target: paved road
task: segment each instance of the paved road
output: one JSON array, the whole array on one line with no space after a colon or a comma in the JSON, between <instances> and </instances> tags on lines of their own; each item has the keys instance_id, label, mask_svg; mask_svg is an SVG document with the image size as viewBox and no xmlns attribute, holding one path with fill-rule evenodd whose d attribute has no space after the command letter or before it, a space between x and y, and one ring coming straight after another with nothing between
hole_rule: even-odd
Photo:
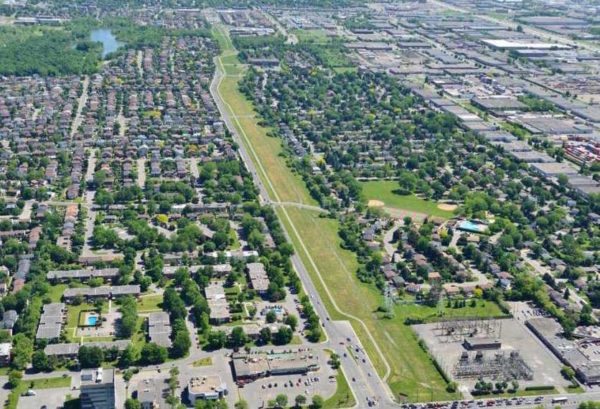
<instances>
[{"instance_id":1,"label":"paved road","mask_svg":"<svg viewBox=\"0 0 600 409\"><path fill-rule=\"evenodd\" d=\"M294 207L302 209L314 211L324 213L329 213L324 209L318 206L314 206L305 204L303 203L289 202L269 202L270 205L275 206L279 206Z\"/></svg>"},{"instance_id":2,"label":"paved road","mask_svg":"<svg viewBox=\"0 0 600 409\"><path fill-rule=\"evenodd\" d=\"M25 201L25 203L23 209L21 213L17 219L21 222L30 222L31 218L32 208L34 201L33 199Z\"/></svg>"},{"instance_id":3,"label":"paved road","mask_svg":"<svg viewBox=\"0 0 600 409\"><path fill-rule=\"evenodd\" d=\"M97 160L97 149L92 147L89 151L88 162L85 176L85 180L88 184L93 181L94 172Z\"/></svg>"},{"instance_id":4,"label":"paved road","mask_svg":"<svg viewBox=\"0 0 600 409\"><path fill-rule=\"evenodd\" d=\"M71 129L70 136L72 139L78 129L82 122L82 116L81 114L84 106L86 105L88 97L88 91L89 77L85 76L82 84L83 90L81 95L78 100L78 104L76 114L71 125Z\"/></svg>"},{"instance_id":5,"label":"paved road","mask_svg":"<svg viewBox=\"0 0 600 409\"><path fill-rule=\"evenodd\" d=\"M137 179L137 185L142 189L144 188L146 179L146 172L145 165L146 159L144 158L139 158L136 163Z\"/></svg>"}]
</instances>

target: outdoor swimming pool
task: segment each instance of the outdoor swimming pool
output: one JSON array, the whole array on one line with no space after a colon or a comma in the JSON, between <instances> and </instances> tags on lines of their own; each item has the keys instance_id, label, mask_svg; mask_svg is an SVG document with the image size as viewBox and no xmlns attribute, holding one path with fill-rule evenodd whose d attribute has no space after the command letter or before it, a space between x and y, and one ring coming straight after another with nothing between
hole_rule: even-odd
<instances>
[{"instance_id":1,"label":"outdoor swimming pool","mask_svg":"<svg viewBox=\"0 0 600 409\"><path fill-rule=\"evenodd\" d=\"M98 320L98 316L92 315L91 315L87 317L87 324L90 326L95 326Z\"/></svg>"},{"instance_id":2,"label":"outdoor swimming pool","mask_svg":"<svg viewBox=\"0 0 600 409\"><path fill-rule=\"evenodd\" d=\"M465 231L479 233L484 233L488 226L483 223L478 222L470 220L464 220L459 224L458 228Z\"/></svg>"}]
</instances>

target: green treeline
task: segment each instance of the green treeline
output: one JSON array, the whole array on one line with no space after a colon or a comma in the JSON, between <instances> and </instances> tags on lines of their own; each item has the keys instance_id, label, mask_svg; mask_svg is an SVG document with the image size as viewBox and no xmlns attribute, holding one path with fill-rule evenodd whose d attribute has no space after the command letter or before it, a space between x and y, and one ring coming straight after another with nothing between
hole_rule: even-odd
<instances>
[{"instance_id":1,"label":"green treeline","mask_svg":"<svg viewBox=\"0 0 600 409\"><path fill-rule=\"evenodd\" d=\"M72 34L64 30L52 28L24 27L0 27L0 75L29 75L38 74L44 76L93 73L97 70L102 48L101 44L91 42L87 40L76 42Z\"/></svg>"},{"instance_id":2,"label":"green treeline","mask_svg":"<svg viewBox=\"0 0 600 409\"><path fill-rule=\"evenodd\" d=\"M209 36L208 30L171 30L154 26L142 26L134 24L129 18L114 18L103 20L98 20L90 18L84 18L71 21L59 27L30 27L4 26L0 27L0 75L15 75L22 76L38 74L44 76L51 76L80 74L91 74L97 72L102 58L102 43L90 41L90 32L97 28L110 28L118 40L127 44L120 51L130 48L139 48L149 46L156 46L167 36L183 36L188 35Z\"/></svg>"}]
</instances>

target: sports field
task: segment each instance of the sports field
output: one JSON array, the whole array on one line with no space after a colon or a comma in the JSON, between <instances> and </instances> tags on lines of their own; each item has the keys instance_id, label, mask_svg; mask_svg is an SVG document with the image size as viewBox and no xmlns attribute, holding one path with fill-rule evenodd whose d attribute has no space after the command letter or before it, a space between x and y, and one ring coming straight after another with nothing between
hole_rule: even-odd
<instances>
[{"instance_id":1,"label":"sports field","mask_svg":"<svg viewBox=\"0 0 600 409\"><path fill-rule=\"evenodd\" d=\"M439 203L435 201L425 200L414 195L401 195L395 192L399 189L398 182L394 181L385 180L383 181L377 181L361 182L364 197L368 200L375 200L383 202L384 207L401 210L406 210L412 212L422 213L427 215L444 218L448 218L452 217L454 212L440 209Z\"/></svg>"}]
</instances>

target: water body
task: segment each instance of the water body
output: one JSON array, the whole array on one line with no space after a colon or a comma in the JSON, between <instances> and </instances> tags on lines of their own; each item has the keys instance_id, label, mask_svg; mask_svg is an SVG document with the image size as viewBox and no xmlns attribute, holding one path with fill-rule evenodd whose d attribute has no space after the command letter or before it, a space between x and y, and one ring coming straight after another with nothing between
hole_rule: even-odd
<instances>
[{"instance_id":1,"label":"water body","mask_svg":"<svg viewBox=\"0 0 600 409\"><path fill-rule=\"evenodd\" d=\"M98 42L102 43L103 47L102 57L105 58L109 54L115 51L119 48L123 46L125 43L118 41L110 29L103 28L101 29L96 29L91 31L90 36L90 40L94 42Z\"/></svg>"}]
</instances>

